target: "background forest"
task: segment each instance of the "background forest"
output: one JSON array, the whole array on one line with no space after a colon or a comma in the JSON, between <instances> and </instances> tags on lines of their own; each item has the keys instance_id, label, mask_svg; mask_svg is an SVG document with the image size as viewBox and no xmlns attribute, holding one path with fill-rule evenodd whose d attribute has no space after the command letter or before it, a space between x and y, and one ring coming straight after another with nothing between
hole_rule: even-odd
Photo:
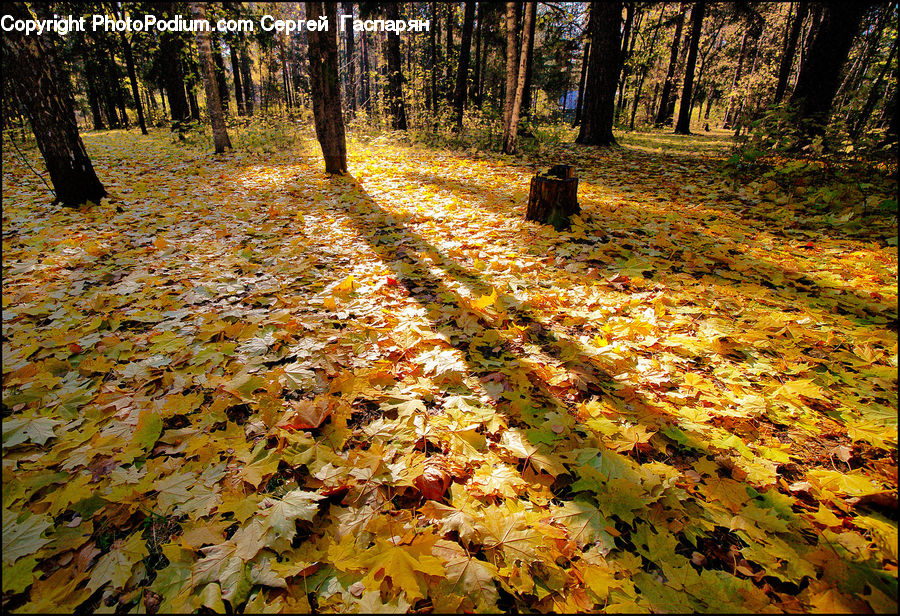
<instances>
[{"instance_id":1,"label":"background forest","mask_svg":"<svg viewBox=\"0 0 900 616\"><path fill-rule=\"evenodd\" d=\"M897 2L698 2L12 2L2 10L3 381L2 610L16 613L579 612L897 612ZM253 31L141 30L27 34L6 24L97 15L117 20L145 16L253 23ZM535 186L567 186L573 198L534 214ZM267 20L303 20L298 31L262 29ZM406 24L399 35L378 28L386 21Z\"/></svg>"}]
</instances>

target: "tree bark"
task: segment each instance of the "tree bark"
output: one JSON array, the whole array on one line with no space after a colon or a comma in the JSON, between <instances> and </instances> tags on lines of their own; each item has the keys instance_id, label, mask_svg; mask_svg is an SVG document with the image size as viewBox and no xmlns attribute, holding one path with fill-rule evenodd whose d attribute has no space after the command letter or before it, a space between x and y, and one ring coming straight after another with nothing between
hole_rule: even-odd
<instances>
[{"instance_id":1,"label":"tree bark","mask_svg":"<svg viewBox=\"0 0 900 616\"><path fill-rule=\"evenodd\" d=\"M700 37L702 33L702 23L705 11L705 0L700 0L692 7L692 27L690 43L685 72L685 78L678 119L674 133L686 135L690 134L690 119L692 107L693 82Z\"/></svg>"},{"instance_id":2,"label":"tree bark","mask_svg":"<svg viewBox=\"0 0 900 616\"><path fill-rule=\"evenodd\" d=\"M309 38L309 58L313 108L316 132L323 154L326 172L343 175L347 172L346 144L341 106L340 85L338 76L337 55L336 28L332 28L328 31L309 30L308 34ZM306 2L306 12L309 19L316 20L325 15L331 24L337 24L336 4L328 2Z\"/></svg>"},{"instance_id":3,"label":"tree bark","mask_svg":"<svg viewBox=\"0 0 900 616\"><path fill-rule=\"evenodd\" d=\"M209 32L199 29L196 33L200 60L203 74L207 106L207 110L212 128L215 152L219 154L232 147L227 133L222 106L220 98L215 67L213 59ZM206 19L205 5L198 2L190 2L190 9L195 19Z\"/></svg>"},{"instance_id":4,"label":"tree bark","mask_svg":"<svg viewBox=\"0 0 900 616\"><path fill-rule=\"evenodd\" d=\"M451 1L446 3L447 10L446 15L445 38L446 47L444 85L447 102L452 104L453 90L451 89L452 77L453 28L454 5Z\"/></svg>"},{"instance_id":5,"label":"tree bark","mask_svg":"<svg viewBox=\"0 0 900 616\"><path fill-rule=\"evenodd\" d=\"M796 52L797 45L807 11L807 4L806 0L800 0L797 11L787 36L783 55L780 62L777 85L773 103L777 105L783 98L786 91L788 81Z\"/></svg>"},{"instance_id":6,"label":"tree bark","mask_svg":"<svg viewBox=\"0 0 900 616\"><path fill-rule=\"evenodd\" d=\"M801 68L796 87L790 99L790 105L798 110L798 120L805 125L800 128L807 138L822 134L826 125L834 96L840 84L840 71L848 56L850 48L859 28L863 16L868 7L867 2L824 4L822 19L815 37L810 47L807 60Z\"/></svg>"},{"instance_id":7,"label":"tree bark","mask_svg":"<svg viewBox=\"0 0 900 616\"><path fill-rule=\"evenodd\" d=\"M734 78L732 82L731 93L729 97L729 105L723 119L723 128L727 129L731 127L737 98L736 91L741 82L743 65L749 49L750 33L747 29L742 37L737 66Z\"/></svg>"},{"instance_id":8,"label":"tree bark","mask_svg":"<svg viewBox=\"0 0 900 616\"><path fill-rule=\"evenodd\" d=\"M484 15L484 2L478 2L475 35L475 57L474 61L472 86L469 95L472 102L479 109L481 105L480 87L481 77L482 49L482 42Z\"/></svg>"},{"instance_id":9,"label":"tree bark","mask_svg":"<svg viewBox=\"0 0 900 616\"><path fill-rule=\"evenodd\" d=\"M97 177L79 134L67 76L63 73L49 33L42 36L28 35L13 30L0 37L10 66L16 67L9 74L18 86L18 96L22 102L49 173L56 197L54 202L73 208L88 201L98 202L108 193ZM23 3L10 3L5 10L16 19L32 21L33 17Z\"/></svg>"},{"instance_id":10,"label":"tree bark","mask_svg":"<svg viewBox=\"0 0 900 616\"><path fill-rule=\"evenodd\" d=\"M572 126L574 127L579 125L582 119L583 107L583 100L587 76L589 68L589 57L591 45L590 37L588 36L585 41L582 56L582 62L578 93L576 103L575 115ZM587 29L590 31L590 27Z\"/></svg>"},{"instance_id":11,"label":"tree bark","mask_svg":"<svg viewBox=\"0 0 900 616\"><path fill-rule=\"evenodd\" d=\"M354 117L356 112L357 104L356 87L357 83L356 70L355 34L351 27L345 30L345 41L348 58L348 108L350 117ZM345 14L353 15L353 2L343 2Z\"/></svg>"},{"instance_id":12,"label":"tree bark","mask_svg":"<svg viewBox=\"0 0 900 616\"><path fill-rule=\"evenodd\" d=\"M101 130L105 129L101 111L101 103L100 96L96 88L97 75L93 61L89 56L89 52L85 52L83 59L84 63L85 79L87 87L88 100L91 111L94 130Z\"/></svg>"},{"instance_id":13,"label":"tree bark","mask_svg":"<svg viewBox=\"0 0 900 616\"><path fill-rule=\"evenodd\" d=\"M237 40L229 42L229 56L232 70L237 110L238 115L242 116L246 115L245 104L242 83L240 66L236 47Z\"/></svg>"},{"instance_id":14,"label":"tree bark","mask_svg":"<svg viewBox=\"0 0 900 616\"><path fill-rule=\"evenodd\" d=\"M557 165L552 167L545 173L537 174L531 179L528 203L526 209L525 219L546 223L553 224L557 231L561 230L569 226L569 217L580 212L580 207L577 201L577 192L578 180L574 174L574 168L569 165Z\"/></svg>"},{"instance_id":15,"label":"tree bark","mask_svg":"<svg viewBox=\"0 0 900 616\"><path fill-rule=\"evenodd\" d=\"M675 24L675 31L670 53L670 58L665 80L663 86L661 98L655 121L656 126L662 126L667 122L669 109L674 87L674 77L676 68L678 61L678 56L684 21L684 6L682 5L677 16Z\"/></svg>"},{"instance_id":16,"label":"tree bark","mask_svg":"<svg viewBox=\"0 0 900 616\"><path fill-rule=\"evenodd\" d=\"M506 82L504 104L504 133L510 122L515 95L517 80L517 46L516 39L517 37L516 2L506 2Z\"/></svg>"},{"instance_id":17,"label":"tree bark","mask_svg":"<svg viewBox=\"0 0 900 616\"><path fill-rule=\"evenodd\" d=\"M533 100L532 96L533 80L533 67L534 45L537 17L535 8L535 14L532 19L532 24L528 32L528 56L526 60L525 80L525 84L521 108L521 117L530 117Z\"/></svg>"},{"instance_id":18,"label":"tree bark","mask_svg":"<svg viewBox=\"0 0 900 616\"><path fill-rule=\"evenodd\" d=\"M385 41L388 76L388 85L387 90L388 100L391 117L391 125L394 130L407 130L407 121L402 89L404 78L402 72L399 34L395 32L387 32ZM386 19L391 20L399 19L398 3L392 2L385 5L385 11Z\"/></svg>"},{"instance_id":19,"label":"tree bark","mask_svg":"<svg viewBox=\"0 0 900 616\"><path fill-rule=\"evenodd\" d=\"M512 107L510 113L508 125L505 130L503 152L507 154L515 153L520 110L525 87L527 64L527 59L530 52L530 32L534 25L534 20L536 9L536 2L528 2L525 7L523 30L523 43L520 55L516 89Z\"/></svg>"},{"instance_id":20,"label":"tree bark","mask_svg":"<svg viewBox=\"0 0 900 616\"><path fill-rule=\"evenodd\" d=\"M438 18L437 13L437 2L431 2L431 26L429 30L429 45L430 49L429 64L429 70L430 88L427 92L426 101L426 107L437 114L438 104L437 67L437 22Z\"/></svg>"},{"instance_id":21,"label":"tree bark","mask_svg":"<svg viewBox=\"0 0 900 616\"><path fill-rule=\"evenodd\" d=\"M240 69L242 80L242 84L245 103L245 110L248 116L252 116L254 112L254 86L252 77L252 73L250 57L245 43L239 47Z\"/></svg>"},{"instance_id":22,"label":"tree bark","mask_svg":"<svg viewBox=\"0 0 900 616\"><path fill-rule=\"evenodd\" d=\"M227 82L221 46L218 37L210 35L211 51L215 69L216 81L222 110L227 116L229 113L229 98Z\"/></svg>"},{"instance_id":23,"label":"tree bark","mask_svg":"<svg viewBox=\"0 0 900 616\"><path fill-rule=\"evenodd\" d=\"M618 101L616 107L618 114L624 108L624 98L628 73L628 69L626 63L630 54L629 44L636 36L632 38L632 29L634 25L635 9L634 2L625 2L626 12L626 18L622 34L622 47L620 55L622 65L618 94Z\"/></svg>"},{"instance_id":24,"label":"tree bark","mask_svg":"<svg viewBox=\"0 0 900 616\"><path fill-rule=\"evenodd\" d=\"M615 97L620 67L622 2L594 1L591 5L591 11L596 12L591 40L590 66L585 89L583 115L580 131L576 142L581 144L606 146L617 144L612 131L615 111Z\"/></svg>"},{"instance_id":25,"label":"tree bark","mask_svg":"<svg viewBox=\"0 0 900 616\"><path fill-rule=\"evenodd\" d=\"M185 93L185 80L181 68L180 56L182 52L182 43L178 34L170 32L162 32L160 36L160 58L171 120L174 126L179 123L187 121L190 117L190 109Z\"/></svg>"},{"instance_id":26,"label":"tree bark","mask_svg":"<svg viewBox=\"0 0 900 616\"><path fill-rule=\"evenodd\" d=\"M881 89L884 78L892 62L897 50L897 39L895 38L892 43L891 50L887 59L881 69L876 79L869 92L865 102L850 131L851 138L855 140L863 129L877 101L880 97Z\"/></svg>"},{"instance_id":27,"label":"tree bark","mask_svg":"<svg viewBox=\"0 0 900 616\"><path fill-rule=\"evenodd\" d=\"M467 0L465 6L464 19L456 82L456 87L454 97L454 117L457 129L461 129L464 109L467 97L468 71L471 52L471 43L475 14L475 0Z\"/></svg>"},{"instance_id":28,"label":"tree bark","mask_svg":"<svg viewBox=\"0 0 900 616\"><path fill-rule=\"evenodd\" d=\"M367 115L371 116L373 112L370 77L371 69L368 50L369 45L367 32L361 31L362 76L361 85L363 90L362 94L365 102L365 106Z\"/></svg>"},{"instance_id":29,"label":"tree bark","mask_svg":"<svg viewBox=\"0 0 900 616\"><path fill-rule=\"evenodd\" d=\"M145 120L143 108L139 91L131 44L126 34L123 31L120 35L123 48L127 71L138 116L139 124L142 134L147 135L148 133Z\"/></svg>"}]
</instances>

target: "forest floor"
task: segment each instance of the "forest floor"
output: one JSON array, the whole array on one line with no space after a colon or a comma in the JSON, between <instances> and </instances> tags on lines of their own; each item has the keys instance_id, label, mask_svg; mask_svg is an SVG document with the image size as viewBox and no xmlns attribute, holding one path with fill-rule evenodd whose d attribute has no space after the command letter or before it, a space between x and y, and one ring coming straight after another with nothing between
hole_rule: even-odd
<instances>
[{"instance_id":1,"label":"forest floor","mask_svg":"<svg viewBox=\"0 0 900 616\"><path fill-rule=\"evenodd\" d=\"M522 158L403 144L389 136L349 142L349 178L325 177L316 143L306 133L272 152L237 152L215 157L160 130L147 137L119 131L86 133L83 140L112 199L76 211L49 205L50 193L11 147L3 150L3 607L13 611L182 612L205 607L217 612L550 611L894 612L897 606L897 222L859 224L858 207L875 208L892 198L889 185L820 188L801 173L783 190L778 176L736 179L722 172L729 142L724 134L677 138L656 133L624 135L624 146L606 151L559 143ZM582 213L567 232L523 220L529 178L561 161L577 166ZM26 156L41 170L34 148Z\"/></svg>"}]
</instances>

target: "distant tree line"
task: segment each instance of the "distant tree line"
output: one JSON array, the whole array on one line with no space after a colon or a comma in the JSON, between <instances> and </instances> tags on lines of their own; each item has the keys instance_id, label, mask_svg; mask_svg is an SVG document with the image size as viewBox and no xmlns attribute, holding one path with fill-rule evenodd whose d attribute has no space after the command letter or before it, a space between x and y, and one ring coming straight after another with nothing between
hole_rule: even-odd
<instances>
[{"instance_id":1,"label":"distant tree line","mask_svg":"<svg viewBox=\"0 0 900 616\"><path fill-rule=\"evenodd\" d=\"M2 11L18 18L103 14L175 16L259 20L265 13L281 19L308 19L321 12L331 18L329 32L246 32L242 33L102 32L32 35L4 32L2 49L4 69L2 119L4 139L25 139L30 126L46 160L79 160L82 151L77 124L87 130L168 128L179 134L195 123L212 123L216 152L229 148L227 125L253 115L311 118L318 129L339 122L360 120L394 130L466 130L477 125L499 124L504 153L516 152L518 139L544 121L566 121L578 128L577 142L587 145L614 145L616 131L669 127L681 134L719 128L746 131L773 108L788 111L804 136L798 147L837 127L852 140L875 137L887 144L897 140L897 2L696 2L412 2L275 3L91 2L7 3ZM338 29L342 12L360 19L428 19L430 31L400 34ZM61 202L97 197L97 188L70 196L53 182ZM51 170L51 178L86 172L81 163L78 171ZM327 120L314 110L319 104L328 110Z\"/></svg>"}]
</instances>

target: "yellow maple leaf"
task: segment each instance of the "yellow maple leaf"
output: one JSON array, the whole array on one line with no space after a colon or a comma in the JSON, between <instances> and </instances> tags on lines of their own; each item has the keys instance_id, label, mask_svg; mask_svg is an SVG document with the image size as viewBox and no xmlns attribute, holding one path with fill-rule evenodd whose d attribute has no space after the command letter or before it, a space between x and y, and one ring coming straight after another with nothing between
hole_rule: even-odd
<instances>
[{"instance_id":1,"label":"yellow maple leaf","mask_svg":"<svg viewBox=\"0 0 900 616\"><path fill-rule=\"evenodd\" d=\"M479 310L483 310L489 306L494 305L498 298L498 296L496 288L492 287L492 292L488 295L484 295L477 299L472 302L473 306Z\"/></svg>"}]
</instances>

